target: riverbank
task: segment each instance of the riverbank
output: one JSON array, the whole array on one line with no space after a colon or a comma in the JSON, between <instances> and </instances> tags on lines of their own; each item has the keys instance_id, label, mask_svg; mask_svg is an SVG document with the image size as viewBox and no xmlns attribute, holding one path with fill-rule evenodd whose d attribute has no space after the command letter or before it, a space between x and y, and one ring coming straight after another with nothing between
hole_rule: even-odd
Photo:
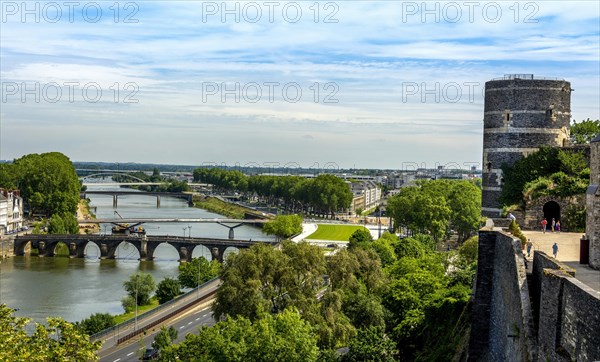
<instances>
[{"instance_id":1,"label":"riverbank","mask_svg":"<svg viewBox=\"0 0 600 362\"><path fill-rule=\"evenodd\" d=\"M209 196L194 196L193 201L195 207L203 209L207 211L215 213L231 218L240 219L244 219L246 214L250 212L255 213L255 210L250 209L237 204L229 203L221 200L215 197Z\"/></svg>"},{"instance_id":2,"label":"riverbank","mask_svg":"<svg viewBox=\"0 0 600 362\"><path fill-rule=\"evenodd\" d=\"M90 209L90 203L89 199L81 199L78 204L77 213L77 219L82 220L90 220L97 219L95 215ZM89 234L98 233L100 229L99 224L91 223L81 223L79 226L80 230L79 231L80 234Z\"/></svg>"}]
</instances>

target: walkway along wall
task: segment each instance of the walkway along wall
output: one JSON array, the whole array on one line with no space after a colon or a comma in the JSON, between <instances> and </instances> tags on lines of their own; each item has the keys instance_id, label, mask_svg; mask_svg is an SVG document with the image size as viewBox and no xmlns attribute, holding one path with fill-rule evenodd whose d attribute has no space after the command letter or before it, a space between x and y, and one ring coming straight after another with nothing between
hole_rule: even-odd
<instances>
[{"instance_id":1,"label":"walkway along wall","mask_svg":"<svg viewBox=\"0 0 600 362\"><path fill-rule=\"evenodd\" d=\"M540 361L595 361L600 360L600 292L592 289L574 278L575 271L542 252L534 251L534 268L532 278L533 301L536 313L538 353Z\"/></svg>"},{"instance_id":2,"label":"walkway along wall","mask_svg":"<svg viewBox=\"0 0 600 362\"><path fill-rule=\"evenodd\" d=\"M481 230L479 234L479 245L478 268L475 289L475 299L473 307L473 316L469 349L469 361L534 361L536 357L533 340L534 338L533 317L529 300L529 291L527 287L526 272L521 246L521 241L503 232Z\"/></svg>"},{"instance_id":3,"label":"walkway along wall","mask_svg":"<svg viewBox=\"0 0 600 362\"><path fill-rule=\"evenodd\" d=\"M539 251L535 252L530 282L528 282L520 241L500 231L480 230L479 235L479 256L468 361L600 361L600 291L594 290L574 278L576 271Z\"/></svg>"}]
</instances>

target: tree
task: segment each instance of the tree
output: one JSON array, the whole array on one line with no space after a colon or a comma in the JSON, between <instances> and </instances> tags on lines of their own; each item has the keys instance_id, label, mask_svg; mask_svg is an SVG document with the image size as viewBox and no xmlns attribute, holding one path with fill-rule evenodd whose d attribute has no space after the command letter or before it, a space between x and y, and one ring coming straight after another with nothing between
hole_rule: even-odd
<instances>
[{"instance_id":1,"label":"tree","mask_svg":"<svg viewBox=\"0 0 600 362\"><path fill-rule=\"evenodd\" d=\"M448 198L448 205L451 211L450 221L450 225L458 234L459 242L462 242L472 235L479 227L481 211L481 189L471 182L466 180L451 183Z\"/></svg>"},{"instance_id":2,"label":"tree","mask_svg":"<svg viewBox=\"0 0 600 362\"><path fill-rule=\"evenodd\" d=\"M278 215L275 219L264 224L263 228L263 232L269 235L276 235L278 239L287 238L302 232L302 224L303 218L299 215Z\"/></svg>"},{"instance_id":3,"label":"tree","mask_svg":"<svg viewBox=\"0 0 600 362\"><path fill-rule=\"evenodd\" d=\"M600 133L600 120L590 120L589 118L578 123L574 119L570 129L571 137L573 143L578 144L586 144L590 143L593 138Z\"/></svg>"},{"instance_id":4,"label":"tree","mask_svg":"<svg viewBox=\"0 0 600 362\"><path fill-rule=\"evenodd\" d=\"M124 289L127 291L129 297L133 298L137 305L145 305L149 303L150 297L152 293L156 289L156 285L154 279L151 274L138 272L133 275L126 281L123 284Z\"/></svg>"},{"instance_id":5,"label":"tree","mask_svg":"<svg viewBox=\"0 0 600 362\"><path fill-rule=\"evenodd\" d=\"M312 310L317 306L316 294L323 288L323 276L325 272L325 258L320 248L306 243L295 243L284 241L281 250L262 244L257 244L230 257L225 264L221 277L222 283L217 293L216 300L213 308L216 318L226 315L233 316L243 316L254 321L261 313L268 312L278 313L288 307L297 307L302 312Z\"/></svg>"},{"instance_id":6,"label":"tree","mask_svg":"<svg viewBox=\"0 0 600 362\"><path fill-rule=\"evenodd\" d=\"M5 180L4 176L0 177L0 181L7 182L20 189L21 195L30 207L31 211L52 215L56 213L65 214L74 214L79 200L79 194L81 186L72 163L65 155L57 152L38 154L30 154L15 160L10 168L14 175L12 179ZM6 186L0 183L0 187Z\"/></svg>"},{"instance_id":7,"label":"tree","mask_svg":"<svg viewBox=\"0 0 600 362\"><path fill-rule=\"evenodd\" d=\"M373 240L373 238L369 230L365 228L361 228L357 230L350 236L349 241L355 243L369 242Z\"/></svg>"},{"instance_id":8,"label":"tree","mask_svg":"<svg viewBox=\"0 0 600 362\"><path fill-rule=\"evenodd\" d=\"M152 343L152 347L160 351L161 351L172 345L177 338L178 334L177 330L172 326L168 328L163 325L160 330L155 337Z\"/></svg>"},{"instance_id":9,"label":"tree","mask_svg":"<svg viewBox=\"0 0 600 362\"><path fill-rule=\"evenodd\" d=\"M156 296L160 304L166 303L181 294L181 286L179 280L171 278L165 278L160 282L158 283L157 287Z\"/></svg>"},{"instance_id":10,"label":"tree","mask_svg":"<svg viewBox=\"0 0 600 362\"><path fill-rule=\"evenodd\" d=\"M35 332L31 335L26 332L26 325L30 322L26 319L13 316L14 311L1 303L0 308L0 361L31 361L35 362L52 361L97 361L96 351L102 346L100 341L90 343L88 335L77 329L74 325L59 318L47 318L47 326L36 324Z\"/></svg>"},{"instance_id":11,"label":"tree","mask_svg":"<svg viewBox=\"0 0 600 362\"><path fill-rule=\"evenodd\" d=\"M388 213L394 220L396 225L401 225L406 227L414 233L428 233L437 241L441 239L448 231L452 211L448 204L448 195L450 187L450 181L446 180L439 180L437 181L431 181L419 182L417 186L404 188L398 194L393 196L389 199L386 209Z\"/></svg>"},{"instance_id":12,"label":"tree","mask_svg":"<svg viewBox=\"0 0 600 362\"><path fill-rule=\"evenodd\" d=\"M216 260L209 262L203 257L199 257L197 258L193 258L189 263L183 263L179 265L179 271L178 280L182 288L194 288L218 276L222 265Z\"/></svg>"},{"instance_id":13,"label":"tree","mask_svg":"<svg viewBox=\"0 0 600 362\"><path fill-rule=\"evenodd\" d=\"M48 234L79 234L79 226L76 217L72 214L56 213L49 219L48 228Z\"/></svg>"},{"instance_id":14,"label":"tree","mask_svg":"<svg viewBox=\"0 0 600 362\"><path fill-rule=\"evenodd\" d=\"M382 362L391 362L395 360L394 356L395 356L397 352L395 344L385 333L383 328L373 327L369 327L364 329L359 329L356 337L351 340L348 353L342 357L342 362L359 362L363 361Z\"/></svg>"},{"instance_id":15,"label":"tree","mask_svg":"<svg viewBox=\"0 0 600 362\"><path fill-rule=\"evenodd\" d=\"M297 310L289 309L277 315L263 314L259 319L252 321L243 317L228 318L211 327L202 327L198 334L188 334L181 344L168 347L162 351L161 360L166 361L174 361L178 360L187 361L198 360L207 361L317 361L319 354L316 336L311 325L302 319Z\"/></svg>"},{"instance_id":16,"label":"tree","mask_svg":"<svg viewBox=\"0 0 600 362\"><path fill-rule=\"evenodd\" d=\"M95 313L89 317L75 324L76 328L89 335L95 334L103 330L111 327L116 325L115 319L111 314L105 313Z\"/></svg>"}]
</instances>

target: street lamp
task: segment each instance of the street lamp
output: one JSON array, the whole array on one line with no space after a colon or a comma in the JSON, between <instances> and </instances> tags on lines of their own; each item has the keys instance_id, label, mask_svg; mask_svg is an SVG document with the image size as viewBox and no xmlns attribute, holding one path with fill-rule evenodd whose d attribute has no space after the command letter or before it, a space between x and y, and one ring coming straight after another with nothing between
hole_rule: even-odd
<instances>
[{"instance_id":1,"label":"street lamp","mask_svg":"<svg viewBox=\"0 0 600 362\"><path fill-rule=\"evenodd\" d=\"M134 333L137 329L137 316L138 310L137 305L138 307L138 291L139 283L138 285L139 274L136 274L135 277L136 283L135 304L135 312L134 329Z\"/></svg>"},{"instance_id":2,"label":"street lamp","mask_svg":"<svg viewBox=\"0 0 600 362\"><path fill-rule=\"evenodd\" d=\"M185 237L185 234L187 227L184 227L182 228L183 232L183 237Z\"/></svg>"},{"instance_id":3,"label":"street lamp","mask_svg":"<svg viewBox=\"0 0 600 362\"><path fill-rule=\"evenodd\" d=\"M189 233L188 232L189 238L191 238L191 230L192 226L190 225L188 225Z\"/></svg>"}]
</instances>

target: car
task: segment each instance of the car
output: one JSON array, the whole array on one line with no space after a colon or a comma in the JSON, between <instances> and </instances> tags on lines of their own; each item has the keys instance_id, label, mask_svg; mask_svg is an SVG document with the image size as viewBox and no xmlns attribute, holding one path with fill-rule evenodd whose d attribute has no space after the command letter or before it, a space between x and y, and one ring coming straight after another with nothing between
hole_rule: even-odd
<instances>
[{"instance_id":1,"label":"car","mask_svg":"<svg viewBox=\"0 0 600 362\"><path fill-rule=\"evenodd\" d=\"M152 348L147 348L144 353L142 359L142 361L156 360L159 356L159 352L158 349Z\"/></svg>"}]
</instances>

